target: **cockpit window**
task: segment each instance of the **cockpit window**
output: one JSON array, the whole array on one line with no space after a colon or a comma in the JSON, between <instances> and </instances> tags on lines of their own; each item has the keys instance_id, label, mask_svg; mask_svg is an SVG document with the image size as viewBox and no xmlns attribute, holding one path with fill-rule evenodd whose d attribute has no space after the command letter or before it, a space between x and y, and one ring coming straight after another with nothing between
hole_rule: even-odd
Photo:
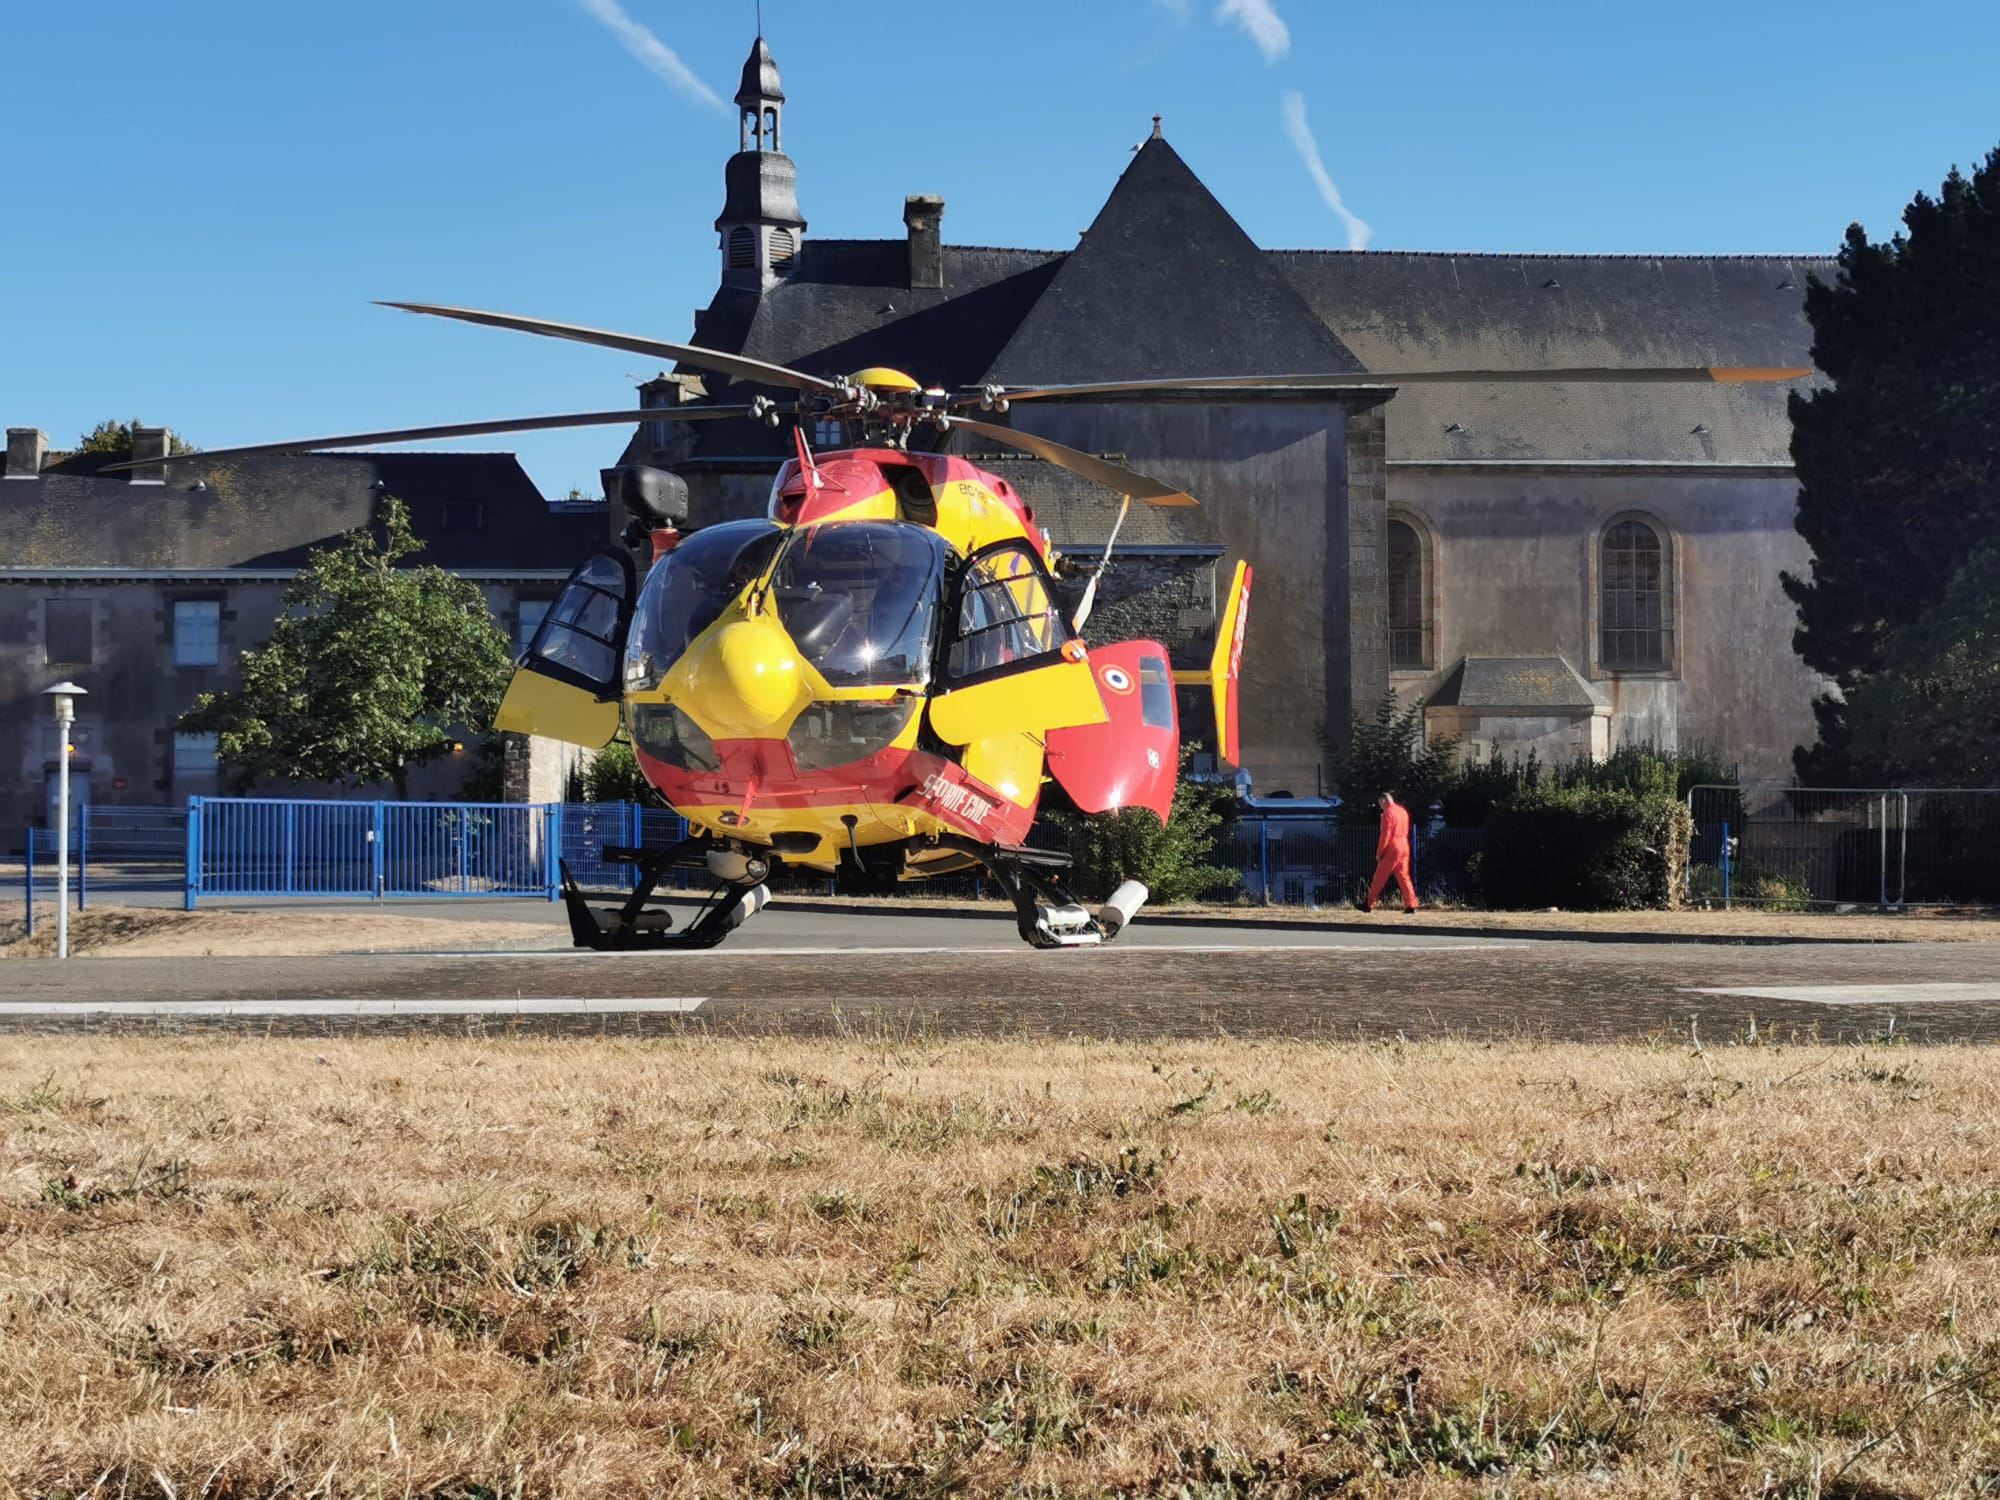
<instances>
[{"instance_id":1,"label":"cockpit window","mask_svg":"<svg viewBox=\"0 0 2000 1500\"><path fill-rule=\"evenodd\" d=\"M723 523L694 532L649 571L636 606L626 654L625 681L626 691L646 691L655 687L692 640L711 625L721 613L768 564L782 529L763 520Z\"/></svg>"},{"instance_id":2,"label":"cockpit window","mask_svg":"<svg viewBox=\"0 0 2000 1500\"><path fill-rule=\"evenodd\" d=\"M773 595L780 621L808 661L834 686L922 684L928 681L937 637L945 548L937 534L917 525L895 522L854 521L822 523L796 535L785 549L773 579Z\"/></svg>"}]
</instances>

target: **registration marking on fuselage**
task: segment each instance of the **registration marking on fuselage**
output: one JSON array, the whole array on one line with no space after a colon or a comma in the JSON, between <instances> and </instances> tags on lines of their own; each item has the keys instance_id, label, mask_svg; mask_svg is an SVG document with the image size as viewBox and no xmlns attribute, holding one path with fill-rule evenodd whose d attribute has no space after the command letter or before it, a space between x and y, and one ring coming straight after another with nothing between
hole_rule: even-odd
<instances>
[{"instance_id":1,"label":"registration marking on fuselage","mask_svg":"<svg viewBox=\"0 0 2000 1500\"><path fill-rule=\"evenodd\" d=\"M1867 984L1778 985L1692 989L1690 993L1727 997L1776 1000L1835 1006L1885 1006L2000 1002L2000 981Z\"/></svg>"},{"instance_id":2,"label":"registration marking on fuselage","mask_svg":"<svg viewBox=\"0 0 2000 1500\"><path fill-rule=\"evenodd\" d=\"M552 997L473 999L439 997L389 1000L368 998L286 998L203 1001L146 1001L0 1002L0 1020L28 1016L169 1018L174 1017L316 1017L359 1018L468 1015L568 1015L693 1014L709 997L654 997L608 998Z\"/></svg>"}]
</instances>

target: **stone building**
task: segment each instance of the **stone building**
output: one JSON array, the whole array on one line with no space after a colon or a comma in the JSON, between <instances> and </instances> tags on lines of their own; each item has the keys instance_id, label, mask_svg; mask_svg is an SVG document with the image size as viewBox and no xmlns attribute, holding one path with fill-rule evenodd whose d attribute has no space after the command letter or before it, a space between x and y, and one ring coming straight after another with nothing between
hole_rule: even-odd
<instances>
[{"instance_id":1,"label":"stone building","mask_svg":"<svg viewBox=\"0 0 2000 1500\"><path fill-rule=\"evenodd\" d=\"M518 645L538 622L573 560L606 540L605 505L546 502L510 453L368 453L307 457L252 456L204 462L198 454L166 467L97 473L105 459L51 457L41 430L11 427L0 493L0 768L0 829L44 821L57 766L57 733L39 694L55 681L71 677L86 689L73 730L72 797L107 804L164 804L217 789L213 738L175 733L174 721L201 693L234 685L238 655L268 638L286 582L311 550L369 522L384 492L404 500L425 549L418 560L447 567L478 584L498 621ZM412 795L451 796L466 777L471 755L417 770ZM168 433L140 428L134 456L165 455Z\"/></svg>"},{"instance_id":2,"label":"stone building","mask_svg":"<svg viewBox=\"0 0 2000 1500\"><path fill-rule=\"evenodd\" d=\"M718 291L695 319L693 342L829 375L885 364L941 387L1347 371L1384 371L1380 383L1346 388L1231 389L1019 403L1003 421L1122 461L1201 497L1199 511L1135 511L1091 635L1143 627L1192 660L1207 641L1218 570L1243 557L1257 569L1244 706L1245 763L1262 789L1314 790L1331 744L1387 691L1426 701L1434 730L1558 757L1632 742L1709 743L1754 775L1784 775L1793 744L1809 738L1815 679L1795 657L1778 573L1807 563L1795 531L1785 385L1396 384L1394 373L1592 366L1808 365L1803 285L1831 263L1809 257L1508 255L1266 250L1255 245L1155 128L1126 166L1088 232L1068 251L956 246L945 242L941 197L907 196L900 239L811 239L781 135L787 100L761 38L742 73L740 150L725 163ZM667 464L688 477L698 522L759 513L790 436L746 422L643 425L621 461ZM1118 498L977 437L958 447L1013 480L1066 551L1090 553L1108 534ZM711 377L671 373L640 387L642 406L744 398L748 389ZM825 447L847 436L825 422L811 436Z\"/></svg>"}]
</instances>

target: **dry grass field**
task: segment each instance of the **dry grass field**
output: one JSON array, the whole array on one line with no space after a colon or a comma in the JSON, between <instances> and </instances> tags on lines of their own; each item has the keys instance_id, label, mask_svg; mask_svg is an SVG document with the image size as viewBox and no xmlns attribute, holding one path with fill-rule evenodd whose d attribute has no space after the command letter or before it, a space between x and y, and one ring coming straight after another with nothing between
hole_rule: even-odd
<instances>
[{"instance_id":1,"label":"dry grass field","mask_svg":"<svg viewBox=\"0 0 2000 1500\"><path fill-rule=\"evenodd\" d=\"M320 1043L5 1038L0 1054L0 1490L48 1495L1068 1495L1942 1496L2000 1492L2000 1053L1671 1043L1622 1049L1519 1045L1079 1044L771 1041Z\"/></svg>"}]
</instances>

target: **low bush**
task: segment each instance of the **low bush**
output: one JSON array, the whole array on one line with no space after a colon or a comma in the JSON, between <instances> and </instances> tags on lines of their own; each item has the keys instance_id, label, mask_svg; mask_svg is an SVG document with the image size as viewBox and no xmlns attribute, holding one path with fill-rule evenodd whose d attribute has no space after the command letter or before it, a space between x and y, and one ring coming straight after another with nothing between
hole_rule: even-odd
<instances>
[{"instance_id":1,"label":"low bush","mask_svg":"<svg viewBox=\"0 0 2000 1500\"><path fill-rule=\"evenodd\" d=\"M1153 812L1135 807L1101 815L1051 810L1044 819L1062 831L1075 862L1071 879L1078 897L1101 902L1127 878L1143 881L1155 902L1188 901L1206 897L1226 899L1243 880L1240 869L1217 861L1218 834L1234 796L1228 787L1185 780L1185 752L1182 777L1173 796L1170 818L1164 828Z\"/></svg>"},{"instance_id":2,"label":"low bush","mask_svg":"<svg viewBox=\"0 0 2000 1500\"><path fill-rule=\"evenodd\" d=\"M1672 908L1680 904L1686 873L1691 824L1685 806L1659 787L1649 792L1583 787L1544 787L1518 794L1487 817L1479 868L1483 900L1495 908L1560 907L1573 910Z\"/></svg>"}]
</instances>

